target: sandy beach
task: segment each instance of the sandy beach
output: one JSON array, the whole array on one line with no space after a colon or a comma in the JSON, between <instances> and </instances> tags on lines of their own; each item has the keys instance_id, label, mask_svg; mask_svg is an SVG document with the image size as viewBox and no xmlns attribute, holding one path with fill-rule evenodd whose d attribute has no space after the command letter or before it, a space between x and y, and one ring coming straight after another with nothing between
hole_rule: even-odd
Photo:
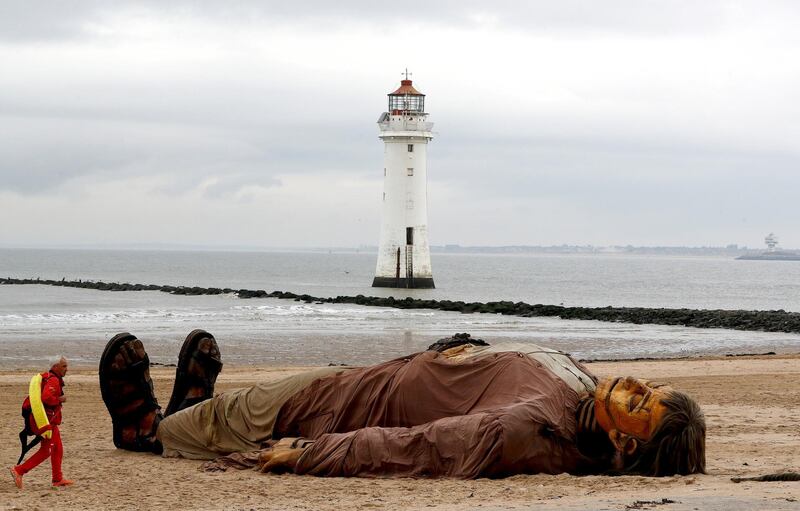
<instances>
[{"instance_id":1,"label":"sandy beach","mask_svg":"<svg viewBox=\"0 0 800 511\"><path fill-rule=\"evenodd\" d=\"M688 392L700 402L707 416L707 475L661 478L549 475L517 476L500 480L327 479L290 475L265 475L253 471L199 472L200 463L116 450L111 442L111 422L100 397L96 368L73 367L68 374L62 431L65 447L64 473L77 482L72 488L51 489L49 466L41 466L25 477L25 490L17 490L7 472L18 456L17 434L21 424L19 411L32 371L0 371L3 474L0 485L0 509L271 509L314 510L430 509L439 510L486 509L606 509L615 510L638 509L691 510L698 509L800 509L800 482L730 482L732 476L754 476L781 471L800 471L800 416L795 412L800 404L800 355L724 357L652 361L599 362L588 365L596 375L635 375L666 382ZM298 367L226 366L217 383L220 392L304 370ZM159 402L166 406L175 369L158 366L152 370Z\"/></svg>"}]
</instances>

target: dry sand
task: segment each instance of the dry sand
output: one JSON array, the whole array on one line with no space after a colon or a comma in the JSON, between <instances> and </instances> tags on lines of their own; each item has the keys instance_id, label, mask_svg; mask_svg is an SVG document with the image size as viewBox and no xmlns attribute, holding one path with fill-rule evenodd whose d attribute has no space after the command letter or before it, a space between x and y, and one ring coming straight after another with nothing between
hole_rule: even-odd
<instances>
[{"instance_id":1,"label":"dry sand","mask_svg":"<svg viewBox=\"0 0 800 511\"><path fill-rule=\"evenodd\" d=\"M594 363L589 366L598 375L635 375L668 382L696 397L705 411L708 424L707 453L709 475L661 478L549 475L517 476L501 480L328 479L290 475L266 475L252 471L200 472L196 461L170 459L116 450L111 441L111 423L100 397L96 370L73 368L67 378L67 401L64 410L65 475L77 482L72 488L51 489L49 465L42 465L25 477L25 490L17 490L7 472L18 456L17 434L21 424L19 411L32 371L0 371L3 473L0 477L0 509L42 510L65 509L280 509L313 510L432 509L437 510L498 509L642 509L677 510L800 509L800 482L730 482L731 476L751 476L780 471L800 471L800 355L779 356ZM301 368L226 367L219 379L219 392L296 372ZM175 369L154 368L153 373L159 402L167 403Z\"/></svg>"}]
</instances>

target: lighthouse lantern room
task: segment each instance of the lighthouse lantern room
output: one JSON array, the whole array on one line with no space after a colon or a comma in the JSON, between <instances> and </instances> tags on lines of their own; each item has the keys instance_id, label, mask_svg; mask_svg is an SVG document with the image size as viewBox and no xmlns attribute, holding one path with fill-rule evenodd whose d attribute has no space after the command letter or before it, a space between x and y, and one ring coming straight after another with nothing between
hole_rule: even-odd
<instances>
[{"instance_id":1,"label":"lighthouse lantern room","mask_svg":"<svg viewBox=\"0 0 800 511\"><path fill-rule=\"evenodd\" d=\"M434 288L430 258L427 219L427 144L433 138L432 131L433 123L427 121L425 109L425 95L415 89L407 71L398 89L388 95L388 111L383 113L378 121L379 137L384 143L384 184L382 200L382 220L379 250L373 287Z\"/></svg>"}]
</instances>

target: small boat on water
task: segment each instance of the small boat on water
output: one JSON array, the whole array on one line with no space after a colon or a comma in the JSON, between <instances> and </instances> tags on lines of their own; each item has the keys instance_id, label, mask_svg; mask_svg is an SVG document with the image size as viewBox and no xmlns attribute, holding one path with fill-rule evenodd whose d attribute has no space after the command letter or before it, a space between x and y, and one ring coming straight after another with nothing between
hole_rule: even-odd
<instances>
[{"instance_id":1,"label":"small boat on water","mask_svg":"<svg viewBox=\"0 0 800 511\"><path fill-rule=\"evenodd\" d=\"M789 261L800 261L800 252L793 251L779 250L777 249L778 239L772 232L766 236L764 241L768 249L760 254L750 255L743 255L735 258L739 260L766 260Z\"/></svg>"}]
</instances>

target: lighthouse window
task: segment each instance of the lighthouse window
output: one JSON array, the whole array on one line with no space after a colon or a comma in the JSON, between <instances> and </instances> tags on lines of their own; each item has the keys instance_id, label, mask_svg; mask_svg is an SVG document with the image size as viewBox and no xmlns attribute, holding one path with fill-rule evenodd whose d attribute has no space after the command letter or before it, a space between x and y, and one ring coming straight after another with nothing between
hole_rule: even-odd
<instances>
[{"instance_id":1,"label":"lighthouse window","mask_svg":"<svg viewBox=\"0 0 800 511\"><path fill-rule=\"evenodd\" d=\"M387 172L386 168L382 169L384 170L384 176L386 176Z\"/></svg>"},{"instance_id":2,"label":"lighthouse window","mask_svg":"<svg viewBox=\"0 0 800 511\"><path fill-rule=\"evenodd\" d=\"M407 175L409 176L413 176L414 174L414 169L412 168L407 168Z\"/></svg>"},{"instance_id":3,"label":"lighthouse window","mask_svg":"<svg viewBox=\"0 0 800 511\"><path fill-rule=\"evenodd\" d=\"M383 191L383 199L385 202L386 195L385 191L384 193Z\"/></svg>"},{"instance_id":4,"label":"lighthouse window","mask_svg":"<svg viewBox=\"0 0 800 511\"><path fill-rule=\"evenodd\" d=\"M408 144L407 149L409 153L413 152L414 149L414 145L412 144Z\"/></svg>"},{"instance_id":5,"label":"lighthouse window","mask_svg":"<svg viewBox=\"0 0 800 511\"><path fill-rule=\"evenodd\" d=\"M409 245L413 245L414 243L413 238L413 234L414 228L412 227L407 227L406 230L406 244Z\"/></svg>"}]
</instances>

